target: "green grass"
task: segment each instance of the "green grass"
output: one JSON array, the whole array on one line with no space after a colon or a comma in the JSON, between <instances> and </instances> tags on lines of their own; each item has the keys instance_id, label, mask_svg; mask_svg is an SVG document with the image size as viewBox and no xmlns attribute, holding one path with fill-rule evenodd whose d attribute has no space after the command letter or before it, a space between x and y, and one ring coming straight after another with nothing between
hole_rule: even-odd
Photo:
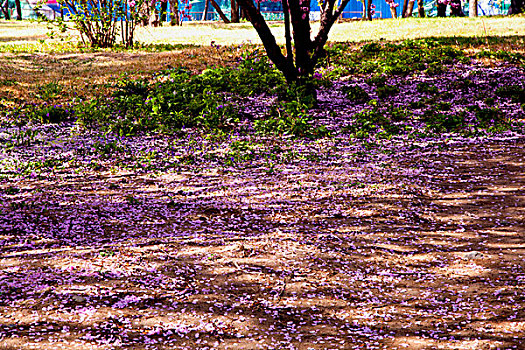
<instances>
[{"instance_id":1,"label":"green grass","mask_svg":"<svg viewBox=\"0 0 525 350\"><path fill-rule=\"evenodd\" d=\"M458 41L463 37L480 38L493 37L511 37L519 45L523 47L525 34L525 16L515 17L442 18L423 18L395 19L368 21L354 21L335 24L330 34L329 41L344 42L348 41L353 42L382 40L395 41L409 39L431 37L456 37ZM155 28L151 27L138 27L136 33L136 41L146 44L182 44L209 45L212 41L221 45L227 45L247 43L261 44L256 32L249 23L235 24L191 22L179 27L164 26ZM64 40L56 39L48 39L46 35L48 31L46 25L33 22L0 21L0 51L75 51L78 34L70 32L70 37ZM284 29L282 23L274 22L270 26L279 43L284 43ZM311 28L314 36L319 26L319 22L313 22Z\"/></svg>"},{"instance_id":2,"label":"green grass","mask_svg":"<svg viewBox=\"0 0 525 350\"><path fill-rule=\"evenodd\" d=\"M400 40L429 37L450 37L457 36L464 37L507 36L525 36L525 17L479 17L474 19L468 18L423 18L395 19L368 21L354 21L335 24L329 36L330 41L344 42L349 41L354 42L376 40ZM247 42L256 43L261 43L255 31L249 23L231 24L215 23L211 24L194 23L180 27L138 28L137 33L137 40L141 42L162 42L200 44L206 45L213 41L219 44L238 44ZM279 43L284 44L284 26L279 23L272 23L271 29ZM314 22L312 26L312 32L316 34L320 23Z\"/></svg>"},{"instance_id":3,"label":"green grass","mask_svg":"<svg viewBox=\"0 0 525 350\"><path fill-rule=\"evenodd\" d=\"M395 41L400 40L430 37L474 37L497 36L521 36L525 35L525 17L483 17L471 18L466 17L462 18L415 18L366 22L360 21L343 23L335 25L329 37L330 41L358 41L381 40Z\"/></svg>"}]
</instances>

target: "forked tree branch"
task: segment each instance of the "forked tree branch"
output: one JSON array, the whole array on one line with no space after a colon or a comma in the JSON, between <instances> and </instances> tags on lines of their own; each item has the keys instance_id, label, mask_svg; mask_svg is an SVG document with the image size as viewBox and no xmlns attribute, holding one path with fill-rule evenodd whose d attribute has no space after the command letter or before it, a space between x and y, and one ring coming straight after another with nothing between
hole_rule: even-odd
<instances>
[{"instance_id":1,"label":"forked tree branch","mask_svg":"<svg viewBox=\"0 0 525 350\"><path fill-rule=\"evenodd\" d=\"M333 7L336 0L327 0L327 2L331 3L329 6L329 10L324 12L321 17L319 31L314 40L314 51L312 56L312 60L316 63L324 49L324 45L325 45L328 39L328 34L336 20L340 17L344 9L350 1L348 0L342 0L339 6L335 12L333 12Z\"/></svg>"},{"instance_id":2,"label":"forked tree branch","mask_svg":"<svg viewBox=\"0 0 525 350\"><path fill-rule=\"evenodd\" d=\"M288 82L297 81L300 77L309 75L313 73L314 67L324 50L324 46L328 39L328 34L332 26L342 13L349 0L342 0L338 8L334 13L336 0L326 0L322 5L323 9L319 32L312 42L310 35L310 0L282 0L285 23L286 57L282 52L264 18L252 0L238 0L239 4L244 8L250 21L256 30L264 46L269 58L284 75ZM295 47L295 60L292 50L292 34ZM290 34L290 24L294 32Z\"/></svg>"},{"instance_id":3,"label":"forked tree branch","mask_svg":"<svg viewBox=\"0 0 525 350\"><path fill-rule=\"evenodd\" d=\"M250 21L257 32L264 46L269 58L284 75L286 80L290 82L297 79L297 71L294 65L288 61L281 51L281 49L277 43L274 36L261 13L255 6L252 0L238 0L238 2L246 12Z\"/></svg>"}]
</instances>

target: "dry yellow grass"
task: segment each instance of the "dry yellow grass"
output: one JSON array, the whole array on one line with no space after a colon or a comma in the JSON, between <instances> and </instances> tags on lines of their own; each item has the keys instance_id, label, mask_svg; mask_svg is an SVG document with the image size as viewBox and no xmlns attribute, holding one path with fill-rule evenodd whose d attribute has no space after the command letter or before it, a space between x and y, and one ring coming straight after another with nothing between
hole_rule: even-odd
<instances>
[{"instance_id":1,"label":"dry yellow grass","mask_svg":"<svg viewBox=\"0 0 525 350\"><path fill-rule=\"evenodd\" d=\"M0 99L15 100L22 100L28 102L35 100L35 92L39 86L54 82L58 82L64 88L61 94L61 99L77 97L87 98L102 94L124 75L136 77L149 76L153 72L174 67L184 66L196 71L201 71L210 66L226 64L233 59L228 56L236 53L226 53L223 58L213 47L198 47L176 51L158 52L113 52L67 53L0 53L0 81L16 81L16 84L3 85L0 91Z\"/></svg>"}]
</instances>

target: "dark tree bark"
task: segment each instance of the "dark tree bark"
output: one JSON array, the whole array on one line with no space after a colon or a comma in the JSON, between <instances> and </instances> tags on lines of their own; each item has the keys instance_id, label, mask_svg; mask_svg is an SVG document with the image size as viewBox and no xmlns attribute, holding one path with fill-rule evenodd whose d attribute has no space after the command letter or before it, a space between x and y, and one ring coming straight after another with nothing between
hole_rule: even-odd
<instances>
[{"instance_id":1,"label":"dark tree bark","mask_svg":"<svg viewBox=\"0 0 525 350\"><path fill-rule=\"evenodd\" d=\"M446 3L442 3L438 1L436 2L437 6L437 17L446 17L446 13L447 5Z\"/></svg>"},{"instance_id":2,"label":"dark tree bark","mask_svg":"<svg viewBox=\"0 0 525 350\"><path fill-rule=\"evenodd\" d=\"M293 64L288 64L288 61L282 53L280 48L277 44L276 40L262 15L251 0L238 0L240 5L244 8L248 15L248 18L257 32L261 40L269 58L284 75L287 81L291 81L296 80L297 76L296 70Z\"/></svg>"},{"instance_id":3,"label":"dark tree bark","mask_svg":"<svg viewBox=\"0 0 525 350\"><path fill-rule=\"evenodd\" d=\"M418 15L420 18L424 18L425 16L424 4L423 0L417 0L418 10Z\"/></svg>"},{"instance_id":4,"label":"dark tree bark","mask_svg":"<svg viewBox=\"0 0 525 350\"><path fill-rule=\"evenodd\" d=\"M313 61L314 65L320 57L324 54L324 46L328 39L328 34L336 20L340 17L344 9L348 5L349 0L342 0L337 9L334 9L335 0L326 0L324 6L326 9L324 13L322 14L320 22L320 27L318 33L315 38L313 44L314 48Z\"/></svg>"},{"instance_id":5,"label":"dark tree bark","mask_svg":"<svg viewBox=\"0 0 525 350\"><path fill-rule=\"evenodd\" d=\"M452 0L450 4L451 12L451 16L460 17L464 17L465 15L462 9L461 2L461 0Z\"/></svg>"},{"instance_id":6,"label":"dark tree bark","mask_svg":"<svg viewBox=\"0 0 525 350\"><path fill-rule=\"evenodd\" d=\"M241 7L239 5L240 11L240 13L241 19L246 20L248 19L248 15L246 11ZM259 5L260 7L260 2ZM260 8L259 9L260 11Z\"/></svg>"},{"instance_id":7,"label":"dark tree bark","mask_svg":"<svg viewBox=\"0 0 525 350\"><path fill-rule=\"evenodd\" d=\"M220 7L216 2L215 0L209 0L212 5L215 9L221 18L224 22L225 23L230 23L230 21L225 15L222 11Z\"/></svg>"},{"instance_id":8,"label":"dark tree bark","mask_svg":"<svg viewBox=\"0 0 525 350\"><path fill-rule=\"evenodd\" d=\"M250 21L260 37L269 58L283 74L288 82L302 82L304 78L312 75L316 63L323 54L329 31L350 0L342 0L338 8L334 8L336 0L322 0L321 7L320 29L313 41L310 36L310 23L309 19L310 7L310 0L287 0L283 7L289 8L289 24L286 24L287 20L285 16L285 31L287 52L286 57L282 52L264 18L252 0L237 0L240 5L246 12ZM292 55L292 40L295 45L295 55Z\"/></svg>"},{"instance_id":9,"label":"dark tree bark","mask_svg":"<svg viewBox=\"0 0 525 350\"><path fill-rule=\"evenodd\" d=\"M240 21L239 10L239 6L237 2L238 1L232 0L230 1L231 7L231 22L234 23L239 23Z\"/></svg>"},{"instance_id":10,"label":"dark tree bark","mask_svg":"<svg viewBox=\"0 0 525 350\"><path fill-rule=\"evenodd\" d=\"M17 16L16 20L22 20L22 13L20 0L15 0L15 4L16 8Z\"/></svg>"},{"instance_id":11,"label":"dark tree bark","mask_svg":"<svg viewBox=\"0 0 525 350\"><path fill-rule=\"evenodd\" d=\"M510 15L524 13L525 11L525 0L511 0L511 4L508 13Z\"/></svg>"},{"instance_id":12,"label":"dark tree bark","mask_svg":"<svg viewBox=\"0 0 525 350\"><path fill-rule=\"evenodd\" d=\"M403 5L401 17L404 18L408 17L406 16L408 8L408 0L404 0Z\"/></svg>"},{"instance_id":13,"label":"dark tree bark","mask_svg":"<svg viewBox=\"0 0 525 350\"><path fill-rule=\"evenodd\" d=\"M366 19L369 21L373 20L372 19L371 8L372 4L372 0L368 0L367 2L366 11L366 17L367 15Z\"/></svg>"},{"instance_id":14,"label":"dark tree bark","mask_svg":"<svg viewBox=\"0 0 525 350\"><path fill-rule=\"evenodd\" d=\"M8 0L4 0L6 1L0 6L0 8L6 20L10 20L10 15L8 5L9 4Z\"/></svg>"},{"instance_id":15,"label":"dark tree bark","mask_svg":"<svg viewBox=\"0 0 525 350\"><path fill-rule=\"evenodd\" d=\"M168 2L166 1L161 1L160 12L160 22L162 26L162 23L167 21L167 10Z\"/></svg>"},{"instance_id":16,"label":"dark tree bark","mask_svg":"<svg viewBox=\"0 0 525 350\"><path fill-rule=\"evenodd\" d=\"M413 0L409 0L408 6L407 10L406 15L407 18L412 17L413 10L415 1Z\"/></svg>"},{"instance_id":17,"label":"dark tree bark","mask_svg":"<svg viewBox=\"0 0 525 350\"><path fill-rule=\"evenodd\" d=\"M310 36L310 31L311 31L309 18L310 10L310 0L294 0L289 2L291 22L293 29L293 39L295 43L295 63L300 75L301 74L308 75L313 72L313 67L310 61L311 61L310 53L312 52L312 42Z\"/></svg>"},{"instance_id":18,"label":"dark tree bark","mask_svg":"<svg viewBox=\"0 0 525 350\"><path fill-rule=\"evenodd\" d=\"M283 11L284 17L285 30L286 52L286 57L288 61L288 64L293 65L294 58L293 53L292 45L292 41L290 29L290 15L289 11L288 0L282 0Z\"/></svg>"}]
</instances>

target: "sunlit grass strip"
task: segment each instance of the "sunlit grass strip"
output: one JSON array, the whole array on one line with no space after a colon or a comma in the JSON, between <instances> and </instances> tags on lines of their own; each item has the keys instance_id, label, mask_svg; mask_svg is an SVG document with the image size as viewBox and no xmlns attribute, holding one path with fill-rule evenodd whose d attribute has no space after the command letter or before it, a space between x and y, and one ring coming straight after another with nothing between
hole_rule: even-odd
<instances>
[{"instance_id":1,"label":"sunlit grass strip","mask_svg":"<svg viewBox=\"0 0 525 350\"><path fill-rule=\"evenodd\" d=\"M80 46L79 47L78 42L47 42L45 41L41 43L39 42L20 42L14 43L0 44L0 52L17 53L32 53L36 52L57 53L84 52L94 51L89 48Z\"/></svg>"},{"instance_id":2,"label":"sunlit grass strip","mask_svg":"<svg viewBox=\"0 0 525 350\"><path fill-rule=\"evenodd\" d=\"M396 19L368 21L354 21L335 24L330 35L330 41L347 41L354 42L376 40L399 40L430 37L472 37L525 36L525 17L480 17L476 18L424 18ZM225 45L248 43L261 44L257 34L249 23L232 24L192 22L179 27L171 27L166 25L162 27L138 27L136 35L136 42L147 44L180 44L209 45L213 40L216 44ZM73 49L78 36L74 34L71 42L52 41L45 38L48 30L44 24L25 22L14 25L12 22L0 21L0 52L50 51L65 50ZM271 27L279 43L284 44L284 28L280 22L272 22ZM319 23L312 23L312 31L316 33Z\"/></svg>"},{"instance_id":3,"label":"sunlit grass strip","mask_svg":"<svg viewBox=\"0 0 525 350\"><path fill-rule=\"evenodd\" d=\"M367 21L354 21L335 24L330 35L330 41L348 41L355 42L373 40L400 40L429 37L463 36L468 37L503 36L525 36L525 17L479 17L474 19L468 18L413 18L407 19ZM236 25L216 23L212 25L200 24L183 25L182 27L138 28L136 37L137 41L147 43L159 43L164 42L208 45L212 40L221 45L248 43L261 43L254 29L249 24L243 23ZM273 23L271 28L279 43L284 45L284 27L279 23ZM313 32L317 31L319 23L312 23Z\"/></svg>"},{"instance_id":4,"label":"sunlit grass strip","mask_svg":"<svg viewBox=\"0 0 525 350\"><path fill-rule=\"evenodd\" d=\"M369 22L365 21L357 21L342 23L335 25L330 36L330 41L346 41L385 40L400 40L430 37L451 37L455 36L474 37L499 36L521 36L525 35L525 17L485 17L469 18L427 18L393 19Z\"/></svg>"}]
</instances>

